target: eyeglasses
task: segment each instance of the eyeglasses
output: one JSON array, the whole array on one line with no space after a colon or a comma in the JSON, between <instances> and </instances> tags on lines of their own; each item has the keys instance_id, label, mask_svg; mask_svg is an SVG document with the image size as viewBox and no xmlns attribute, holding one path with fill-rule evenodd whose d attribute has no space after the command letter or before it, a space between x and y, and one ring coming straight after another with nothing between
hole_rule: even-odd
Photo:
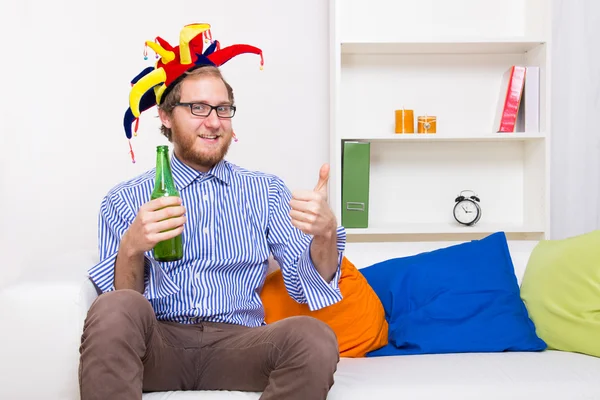
<instances>
[{"instance_id":1,"label":"eyeglasses","mask_svg":"<svg viewBox=\"0 0 600 400\"><path fill-rule=\"evenodd\" d=\"M215 110L219 118L231 118L235 115L236 107L232 105L226 105L212 106L205 103L197 102L195 103L176 103L175 106L184 106L189 107L192 114L196 116L205 117L209 116L213 110Z\"/></svg>"}]
</instances>

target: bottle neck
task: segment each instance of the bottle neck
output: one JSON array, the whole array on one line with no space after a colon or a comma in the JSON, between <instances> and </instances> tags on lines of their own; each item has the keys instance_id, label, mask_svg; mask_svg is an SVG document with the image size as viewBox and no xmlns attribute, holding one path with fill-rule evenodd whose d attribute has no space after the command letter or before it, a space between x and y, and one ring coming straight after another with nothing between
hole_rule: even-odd
<instances>
[{"instance_id":1,"label":"bottle neck","mask_svg":"<svg viewBox=\"0 0 600 400\"><path fill-rule=\"evenodd\" d=\"M156 166L156 170L155 185L154 192L159 193L166 195L178 195L177 190L175 186L170 163L169 154L168 150L159 149L157 151Z\"/></svg>"}]
</instances>

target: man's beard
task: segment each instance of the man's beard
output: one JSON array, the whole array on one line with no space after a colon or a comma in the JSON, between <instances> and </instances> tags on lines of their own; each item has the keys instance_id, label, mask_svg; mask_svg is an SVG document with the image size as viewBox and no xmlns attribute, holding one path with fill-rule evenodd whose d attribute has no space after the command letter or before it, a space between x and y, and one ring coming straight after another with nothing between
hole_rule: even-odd
<instances>
[{"instance_id":1,"label":"man's beard","mask_svg":"<svg viewBox=\"0 0 600 400\"><path fill-rule=\"evenodd\" d=\"M229 149L231 142L231 135L221 129L217 134L219 143L219 147L215 149L210 150L203 148L199 151L196 150L196 141L200 140L197 135L192 137L186 136L181 137L177 133L177 126L172 126L172 139L177 148L177 154L178 158L192 166L208 168L209 169L224 159Z\"/></svg>"}]
</instances>

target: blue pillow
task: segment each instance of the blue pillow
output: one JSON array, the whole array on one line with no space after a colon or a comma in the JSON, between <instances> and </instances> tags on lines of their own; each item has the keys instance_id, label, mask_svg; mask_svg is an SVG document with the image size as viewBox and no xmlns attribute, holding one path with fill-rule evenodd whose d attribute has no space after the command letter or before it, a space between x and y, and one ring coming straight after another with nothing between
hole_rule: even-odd
<instances>
[{"instance_id":1,"label":"blue pillow","mask_svg":"<svg viewBox=\"0 0 600 400\"><path fill-rule=\"evenodd\" d=\"M473 352L540 351L546 349L546 343L536 335L535 327L520 296L520 292L504 232L498 232L480 240L476 240L408 257L392 259L366 267L360 270L382 302L389 327L389 343L380 349L367 353L367 357L394 355Z\"/></svg>"}]
</instances>

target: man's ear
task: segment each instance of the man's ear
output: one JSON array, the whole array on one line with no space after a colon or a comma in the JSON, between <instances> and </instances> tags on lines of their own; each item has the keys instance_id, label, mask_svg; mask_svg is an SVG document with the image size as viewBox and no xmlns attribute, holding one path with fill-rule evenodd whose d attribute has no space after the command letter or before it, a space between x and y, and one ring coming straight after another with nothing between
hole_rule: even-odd
<instances>
[{"instance_id":1,"label":"man's ear","mask_svg":"<svg viewBox=\"0 0 600 400\"><path fill-rule=\"evenodd\" d=\"M171 122L171 118L169 114L165 111L162 108L158 107L158 113L162 123L165 127L170 129L172 126Z\"/></svg>"}]
</instances>

